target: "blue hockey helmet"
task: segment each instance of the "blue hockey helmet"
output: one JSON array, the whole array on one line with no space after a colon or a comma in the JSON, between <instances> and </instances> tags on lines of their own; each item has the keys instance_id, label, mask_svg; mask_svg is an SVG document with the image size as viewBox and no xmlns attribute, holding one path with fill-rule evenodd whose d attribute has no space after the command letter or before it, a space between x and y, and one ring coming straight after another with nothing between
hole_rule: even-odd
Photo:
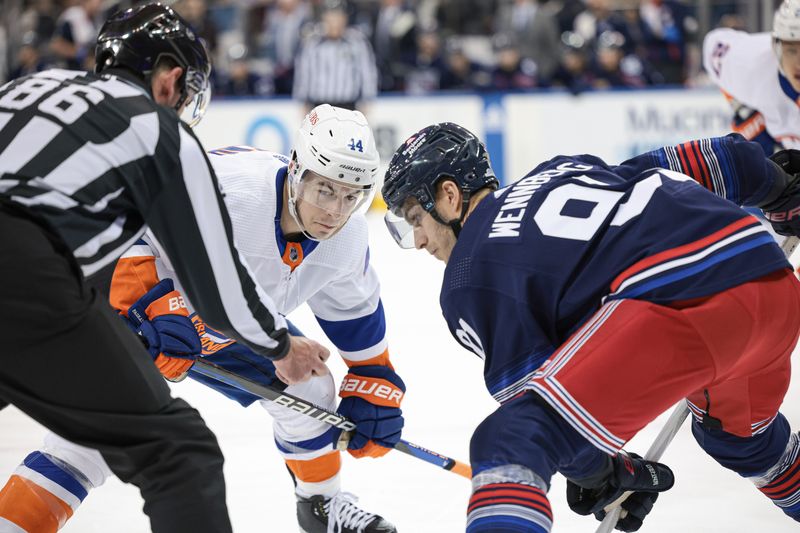
<instances>
[{"instance_id":1,"label":"blue hockey helmet","mask_svg":"<svg viewBox=\"0 0 800 533\"><path fill-rule=\"evenodd\" d=\"M116 13L104 23L98 35L95 51L95 72L100 73L109 68L123 67L139 74L148 82L154 69L163 58L169 58L184 70L179 83L182 96L174 108L179 109L188 101L187 109L192 116L186 121L193 125L200 121L210 97L209 80L211 69L210 59L205 46L186 21L171 8L159 3L149 3Z\"/></svg>"},{"instance_id":2,"label":"blue hockey helmet","mask_svg":"<svg viewBox=\"0 0 800 533\"><path fill-rule=\"evenodd\" d=\"M491 167L488 153L483 143L470 131L454 123L445 122L426 127L410 137L397 149L389 164L382 189L382 194L389 210L386 219L387 226L397 242L404 247L413 247L413 242L409 241L410 228L403 224L405 208L409 199L413 199L438 222L452 227L457 236L467 211L469 199L474 192L487 187L495 189L500 185ZM462 191L462 205L460 218L450 221L444 221L435 209L436 185L443 180L454 181Z\"/></svg>"}]
</instances>

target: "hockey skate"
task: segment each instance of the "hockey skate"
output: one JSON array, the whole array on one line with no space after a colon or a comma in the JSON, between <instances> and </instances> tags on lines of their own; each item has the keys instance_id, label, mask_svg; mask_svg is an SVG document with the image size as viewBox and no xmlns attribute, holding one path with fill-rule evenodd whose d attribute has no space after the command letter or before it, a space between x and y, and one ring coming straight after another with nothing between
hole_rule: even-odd
<instances>
[{"instance_id":1,"label":"hockey skate","mask_svg":"<svg viewBox=\"0 0 800 533\"><path fill-rule=\"evenodd\" d=\"M332 498L326 498L320 495L305 498L297 496L297 518L302 533L397 533L397 529L390 523L378 515L364 511L356 505L357 498L352 494L340 492Z\"/></svg>"}]
</instances>

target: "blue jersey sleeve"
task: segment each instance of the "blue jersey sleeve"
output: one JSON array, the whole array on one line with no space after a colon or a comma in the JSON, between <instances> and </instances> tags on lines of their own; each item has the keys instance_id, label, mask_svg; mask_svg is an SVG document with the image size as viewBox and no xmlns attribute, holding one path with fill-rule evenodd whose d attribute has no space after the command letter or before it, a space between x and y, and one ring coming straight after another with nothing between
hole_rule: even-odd
<instances>
[{"instance_id":1,"label":"blue jersey sleeve","mask_svg":"<svg viewBox=\"0 0 800 533\"><path fill-rule=\"evenodd\" d=\"M712 138L689 141L680 145L664 147L627 160L612 170L622 176L633 177L650 168L657 167L676 171L691 177L708 190L739 205L756 206L770 191L775 179L775 168L769 164L762 148L758 143L748 141L739 134L731 134L724 137Z\"/></svg>"},{"instance_id":2,"label":"blue jersey sleeve","mask_svg":"<svg viewBox=\"0 0 800 533\"><path fill-rule=\"evenodd\" d=\"M453 283L442 293L441 304L451 333L460 344L484 360L484 377L487 388L494 398L502 403L510 399L523 390L525 385L554 350L553 346L525 295L526 290L515 290L516 285L526 285L526 275L515 276L510 270L501 272L488 266L472 263L469 281L463 280L472 287L468 290L461 290L465 286L457 286ZM458 282L458 276L452 280Z\"/></svg>"}]
</instances>

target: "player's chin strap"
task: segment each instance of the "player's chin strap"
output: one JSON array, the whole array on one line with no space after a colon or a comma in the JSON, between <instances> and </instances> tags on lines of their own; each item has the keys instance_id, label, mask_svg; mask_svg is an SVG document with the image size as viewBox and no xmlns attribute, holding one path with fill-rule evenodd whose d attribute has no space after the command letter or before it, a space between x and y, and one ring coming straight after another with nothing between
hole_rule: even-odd
<instances>
[{"instance_id":1,"label":"player's chin strap","mask_svg":"<svg viewBox=\"0 0 800 533\"><path fill-rule=\"evenodd\" d=\"M429 212L433 219L443 225L450 227L454 233L455 237L458 238L461 230L463 222L469 210L469 202L472 196L473 195L469 192L462 190L462 201L460 211L459 219L453 219L449 221L445 221L437 211L435 207Z\"/></svg>"}]
</instances>

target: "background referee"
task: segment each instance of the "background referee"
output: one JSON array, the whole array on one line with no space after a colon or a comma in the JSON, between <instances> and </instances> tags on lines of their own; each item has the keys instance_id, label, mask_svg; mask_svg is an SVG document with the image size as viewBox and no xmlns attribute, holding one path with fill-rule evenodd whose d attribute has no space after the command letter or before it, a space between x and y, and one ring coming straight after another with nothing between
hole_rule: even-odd
<instances>
[{"instance_id":1,"label":"background referee","mask_svg":"<svg viewBox=\"0 0 800 533\"><path fill-rule=\"evenodd\" d=\"M348 19L344 5L339 2L327 3L322 14L322 32L311 35L306 41L296 62L293 94L294 98L305 103L305 113L318 105L326 103L353 111L359 103L373 98L377 95L378 82L375 58L371 45L364 35L356 29L348 28Z\"/></svg>"}]
</instances>

